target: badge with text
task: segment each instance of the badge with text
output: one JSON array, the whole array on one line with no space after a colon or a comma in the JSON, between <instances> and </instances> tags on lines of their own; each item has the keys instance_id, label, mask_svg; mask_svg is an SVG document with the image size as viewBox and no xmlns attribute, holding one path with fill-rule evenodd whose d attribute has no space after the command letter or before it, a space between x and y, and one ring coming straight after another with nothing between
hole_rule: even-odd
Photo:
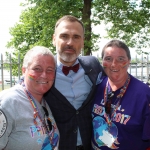
<instances>
[{"instance_id":1,"label":"badge with text","mask_svg":"<svg viewBox=\"0 0 150 150\"><path fill-rule=\"evenodd\" d=\"M0 112L0 139L2 137L5 132L7 128L7 121L6 117L2 111L1 109Z\"/></svg>"}]
</instances>

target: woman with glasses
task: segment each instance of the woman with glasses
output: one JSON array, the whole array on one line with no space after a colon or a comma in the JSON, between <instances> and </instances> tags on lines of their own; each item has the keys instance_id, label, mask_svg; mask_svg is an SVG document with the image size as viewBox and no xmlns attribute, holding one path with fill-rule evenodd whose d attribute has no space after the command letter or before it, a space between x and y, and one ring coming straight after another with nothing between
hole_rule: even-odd
<instances>
[{"instance_id":1,"label":"woman with glasses","mask_svg":"<svg viewBox=\"0 0 150 150\"><path fill-rule=\"evenodd\" d=\"M22 70L23 76L22 82L9 89L5 91L5 90L0 93L0 150L58 150L59 138L59 133L54 119L52 115L51 111L43 97L43 96L51 87L54 81L55 75L55 61L53 55L49 49L41 46L36 46L27 52L24 58Z\"/></svg>"},{"instance_id":2,"label":"woman with glasses","mask_svg":"<svg viewBox=\"0 0 150 150\"><path fill-rule=\"evenodd\" d=\"M129 49L126 44L121 41L117 40L112 40L107 43L104 47L102 51L102 63L104 70L108 77L104 77L102 83L98 85L97 91L95 95L95 98L93 102L92 113L92 122L93 126L92 141L92 150L108 150L112 149L123 150L147 150L150 146L150 88L145 84L135 78L127 72L130 62L131 58Z\"/></svg>"}]
</instances>

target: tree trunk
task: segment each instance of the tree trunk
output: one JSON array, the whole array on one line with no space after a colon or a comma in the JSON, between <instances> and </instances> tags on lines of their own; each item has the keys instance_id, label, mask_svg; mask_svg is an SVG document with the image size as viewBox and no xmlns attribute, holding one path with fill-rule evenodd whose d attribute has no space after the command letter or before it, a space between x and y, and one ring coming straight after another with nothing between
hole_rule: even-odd
<instances>
[{"instance_id":1,"label":"tree trunk","mask_svg":"<svg viewBox=\"0 0 150 150\"><path fill-rule=\"evenodd\" d=\"M91 6L92 0L84 0L83 11L82 20L84 24L85 28L85 38L84 51L84 55L90 55L91 53L91 41L90 43L91 39L91 18L90 20L91 14Z\"/></svg>"}]
</instances>

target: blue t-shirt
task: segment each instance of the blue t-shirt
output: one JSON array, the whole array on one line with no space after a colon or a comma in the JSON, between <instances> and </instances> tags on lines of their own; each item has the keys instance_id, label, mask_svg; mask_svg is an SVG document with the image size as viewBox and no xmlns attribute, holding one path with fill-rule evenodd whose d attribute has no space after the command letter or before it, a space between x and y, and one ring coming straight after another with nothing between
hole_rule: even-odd
<instances>
[{"instance_id":1,"label":"blue t-shirt","mask_svg":"<svg viewBox=\"0 0 150 150\"><path fill-rule=\"evenodd\" d=\"M127 89L124 95L121 99L120 104L117 110L111 118L112 123L110 127L106 120L106 116L104 102L104 92L108 78L104 78L102 83L98 85L97 91L93 102L92 113L92 122L93 126L92 141L92 150L108 150L112 149L125 150L146 150L146 148L150 146L150 140L149 142L150 136L150 88L145 84L130 75L131 79ZM120 88L114 92L114 96L112 99L112 103L111 108L114 108L116 103L117 103L117 98L116 97L120 92Z\"/></svg>"}]
</instances>

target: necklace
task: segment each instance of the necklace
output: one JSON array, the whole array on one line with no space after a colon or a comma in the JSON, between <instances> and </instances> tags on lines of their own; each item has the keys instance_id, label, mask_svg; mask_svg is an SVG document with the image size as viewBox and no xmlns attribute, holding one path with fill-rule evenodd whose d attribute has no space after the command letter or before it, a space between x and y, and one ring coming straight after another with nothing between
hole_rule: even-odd
<instances>
[{"instance_id":1,"label":"necklace","mask_svg":"<svg viewBox=\"0 0 150 150\"><path fill-rule=\"evenodd\" d=\"M118 109L119 105L120 105L121 99L124 95L127 89L130 82L130 75L128 75L128 77L124 85L120 90L120 92L117 96L116 102L117 102L116 106L114 106L112 112L109 114L105 113L105 117L107 122L109 126L111 126L111 122L114 115ZM109 93L113 91L112 90L110 86L108 81L107 81L104 93L104 100L105 108L106 110L106 106L108 102L110 104L110 108L111 108L111 98L113 97L110 98L107 96L111 94Z\"/></svg>"}]
</instances>

